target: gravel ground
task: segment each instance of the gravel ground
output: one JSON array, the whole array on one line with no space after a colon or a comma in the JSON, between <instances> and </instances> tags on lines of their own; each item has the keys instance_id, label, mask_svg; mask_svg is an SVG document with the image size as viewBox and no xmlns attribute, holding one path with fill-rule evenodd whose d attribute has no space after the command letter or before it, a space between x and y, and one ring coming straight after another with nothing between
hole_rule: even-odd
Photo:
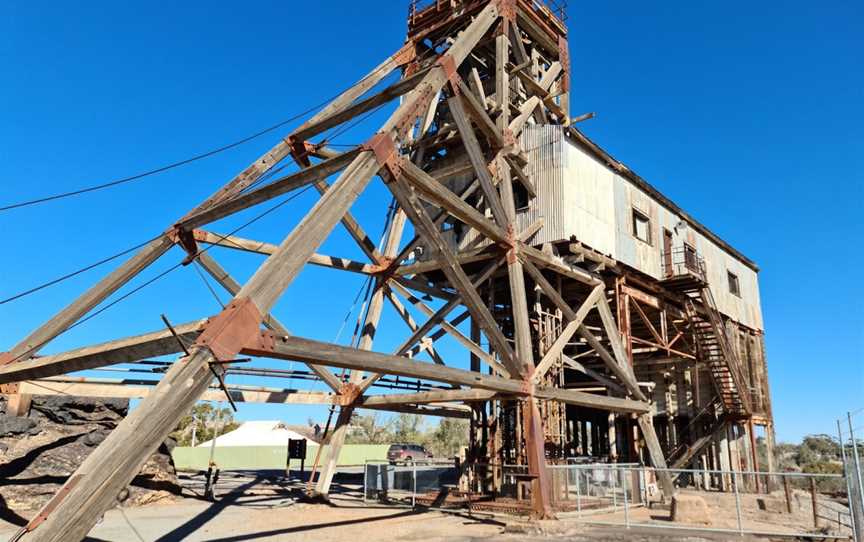
<instances>
[{"instance_id":1,"label":"gravel ground","mask_svg":"<svg viewBox=\"0 0 864 542\"><path fill-rule=\"evenodd\" d=\"M186 496L172 503L110 510L92 531L90 540L120 542L210 541L215 542L265 541L367 542L414 541L437 542L522 541L633 541L637 542L749 540L735 535L709 534L667 529L625 529L621 527L591 527L565 520L556 522L526 523L486 514L446 513L367 504L362 502L362 478L355 473L346 473L340 478L331 505L300 502L298 498L303 484L284 480L274 472L262 477L248 473L225 473L218 484L216 503L202 500L203 484L200 477L183 477ZM17 526L0 521L0 540L8 540L17 530Z\"/></svg>"}]
</instances>

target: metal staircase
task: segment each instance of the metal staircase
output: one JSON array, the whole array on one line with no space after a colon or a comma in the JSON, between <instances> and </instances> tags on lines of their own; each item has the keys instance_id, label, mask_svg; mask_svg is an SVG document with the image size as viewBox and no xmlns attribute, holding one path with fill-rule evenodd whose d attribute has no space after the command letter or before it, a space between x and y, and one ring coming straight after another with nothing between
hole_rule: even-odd
<instances>
[{"instance_id":1,"label":"metal staircase","mask_svg":"<svg viewBox=\"0 0 864 542\"><path fill-rule=\"evenodd\" d=\"M709 444L713 441L715 434L727 424L727 417L723 414L724 406L718 395L713 400L698 413L682 431L683 434L697 433L702 434L690 443L691 439L685 438L682 443L667 454L667 461L672 469L683 469Z\"/></svg>"},{"instance_id":2,"label":"metal staircase","mask_svg":"<svg viewBox=\"0 0 864 542\"><path fill-rule=\"evenodd\" d=\"M699 358L707 364L725 411L729 416L745 418L753 414L749 390L736 350L729 338L722 317L717 309L713 296L708 286L704 285L699 289L686 293L687 297L686 308L694 333Z\"/></svg>"},{"instance_id":3,"label":"metal staircase","mask_svg":"<svg viewBox=\"0 0 864 542\"><path fill-rule=\"evenodd\" d=\"M668 289L684 294L686 311L693 330L698 357L709 367L718 394L722 402L726 416L736 418L746 418L751 416L753 411L751 403L750 390L735 349L728 336L726 328L708 284L707 275L704 259L689 245L685 245L680 248L664 252L662 263L664 278L662 282Z\"/></svg>"}]
</instances>

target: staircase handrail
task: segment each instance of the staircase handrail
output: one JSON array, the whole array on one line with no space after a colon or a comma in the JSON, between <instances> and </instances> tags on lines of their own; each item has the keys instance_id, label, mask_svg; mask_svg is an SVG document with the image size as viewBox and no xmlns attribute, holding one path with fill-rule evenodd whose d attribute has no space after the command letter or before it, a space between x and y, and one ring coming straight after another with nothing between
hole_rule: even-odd
<instances>
[{"instance_id":1,"label":"staircase handrail","mask_svg":"<svg viewBox=\"0 0 864 542\"><path fill-rule=\"evenodd\" d=\"M727 366L730 370L730 372L742 403L747 414L752 413L752 409L749 386L747 386L744 377L736 351L733 348L727 333L726 327L718 310L712 293L709 287L706 286L703 290L703 300L706 306L711 324L714 329Z\"/></svg>"}]
</instances>

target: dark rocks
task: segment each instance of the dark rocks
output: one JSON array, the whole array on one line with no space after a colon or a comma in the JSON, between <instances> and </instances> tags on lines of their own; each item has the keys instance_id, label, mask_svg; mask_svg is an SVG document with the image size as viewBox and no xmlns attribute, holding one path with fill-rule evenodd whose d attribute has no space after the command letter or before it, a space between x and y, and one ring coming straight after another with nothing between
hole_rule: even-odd
<instances>
[{"instance_id":1,"label":"dark rocks","mask_svg":"<svg viewBox=\"0 0 864 542\"><path fill-rule=\"evenodd\" d=\"M123 419L128 411L128 399L101 399L97 401L93 399L69 396L47 396L34 400L31 406L30 417L44 417L55 423L70 425L83 425L95 423L107 423L113 427Z\"/></svg>"},{"instance_id":2,"label":"dark rocks","mask_svg":"<svg viewBox=\"0 0 864 542\"><path fill-rule=\"evenodd\" d=\"M13 436L23 434L36 434L40 431L37 427L38 421L28 418L12 417L4 415L0 417L0 438Z\"/></svg>"},{"instance_id":3,"label":"dark rocks","mask_svg":"<svg viewBox=\"0 0 864 542\"><path fill-rule=\"evenodd\" d=\"M125 417L128 407L128 400L96 400L87 398L62 396L40 397L34 398L28 418L19 418L0 415L0 518L5 513L14 512L28 517L45 504L92 451L107 438L113 428ZM124 491L123 505L131 506L149 503L169 498L180 491L169 449L174 445L173 441L162 445L157 453L150 457L128 490Z\"/></svg>"}]
</instances>

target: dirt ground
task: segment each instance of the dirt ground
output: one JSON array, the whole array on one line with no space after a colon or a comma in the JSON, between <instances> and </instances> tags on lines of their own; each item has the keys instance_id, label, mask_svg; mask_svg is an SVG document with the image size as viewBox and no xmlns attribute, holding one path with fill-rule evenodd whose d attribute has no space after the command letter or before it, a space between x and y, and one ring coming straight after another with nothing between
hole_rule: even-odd
<instances>
[{"instance_id":1,"label":"dirt ground","mask_svg":"<svg viewBox=\"0 0 864 542\"><path fill-rule=\"evenodd\" d=\"M432 512L417 512L407 509L357 507L343 503L338 507L314 504L284 503L265 504L241 503L216 507L185 500L171 505L160 504L134 509L116 509L107 513L103 521L92 530L89 540L118 542L135 541L157 542L184 541L236 542L245 541L372 542L407 541L444 542L569 540L574 541L639 541L643 542L723 540L727 537L689 536L684 533L673 533L580 526L558 527L548 536L530 529L525 532L506 532L511 528L493 519ZM0 528L0 539L7 540L15 531L7 524ZM736 536L727 539L743 540Z\"/></svg>"},{"instance_id":2,"label":"dirt ground","mask_svg":"<svg viewBox=\"0 0 864 542\"><path fill-rule=\"evenodd\" d=\"M219 484L215 503L202 499L203 485L200 477L186 478L184 496L171 503L162 503L136 508L119 508L109 511L91 533L92 541L131 542L207 541L215 542L268 541L361 542L417 541L434 542L513 541L627 541L650 542L658 541L749 540L734 534L710 534L660 528L625 528L621 526L590 526L567 519L555 522L529 523L508 517L481 513L447 513L365 503L362 499L362 477L343 476L330 505L300 502L302 483L287 481L278 476L250 476L246 474L225 474ZM663 524L669 510L637 508L630 511L630 520ZM734 516L734 504L730 511L727 502L709 502L713 514L721 519L717 526L725 527L728 514ZM0 540L7 540L19 529L13 524L0 521ZM623 522L620 513L592 516L591 520ZM747 517L751 522L765 518ZM774 524L770 531L779 531Z\"/></svg>"}]
</instances>

